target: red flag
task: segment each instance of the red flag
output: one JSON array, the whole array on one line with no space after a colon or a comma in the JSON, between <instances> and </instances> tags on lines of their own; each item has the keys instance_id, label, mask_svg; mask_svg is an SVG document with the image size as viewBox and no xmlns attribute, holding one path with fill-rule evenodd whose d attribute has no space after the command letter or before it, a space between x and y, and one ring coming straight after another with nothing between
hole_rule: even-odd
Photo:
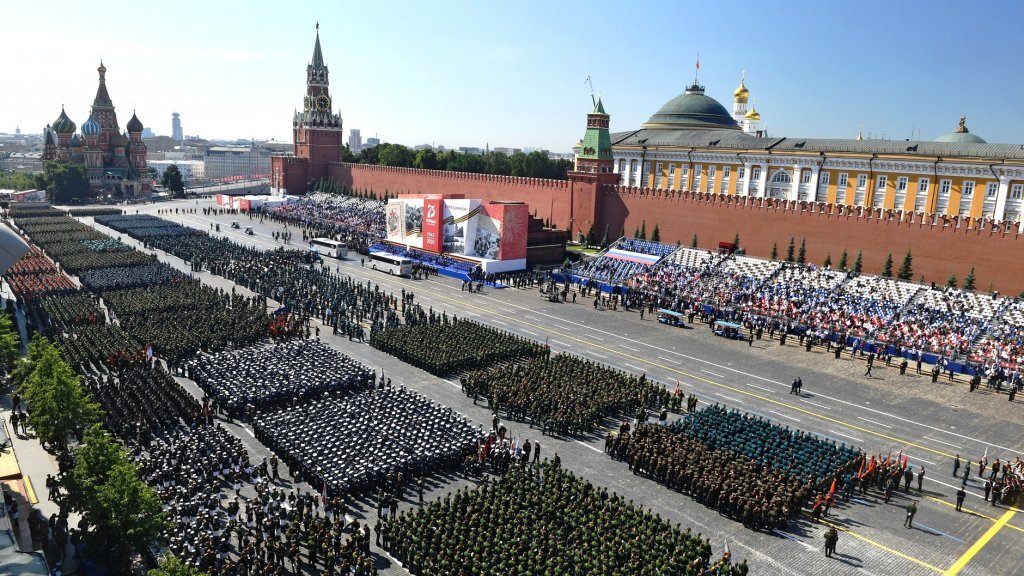
<instances>
[{"instance_id":1,"label":"red flag","mask_svg":"<svg viewBox=\"0 0 1024 576\"><path fill-rule=\"evenodd\" d=\"M873 474L876 468L876 460L874 455L872 455L866 474L869 475Z\"/></svg>"},{"instance_id":2,"label":"red flag","mask_svg":"<svg viewBox=\"0 0 1024 576\"><path fill-rule=\"evenodd\" d=\"M863 473L864 469L864 465L865 463L863 458L861 458L860 466L858 472L856 476L856 478L860 479L864 477Z\"/></svg>"},{"instance_id":3,"label":"red flag","mask_svg":"<svg viewBox=\"0 0 1024 576\"><path fill-rule=\"evenodd\" d=\"M835 478L834 478L829 491L829 498L833 497L837 486L837 482Z\"/></svg>"},{"instance_id":4,"label":"red flag","mask_svg":"<svg viewBox=\"0 0 1024 576\"><path fill-rule=\"evenodd\" d=\"M888 464L891 460L891 450L890 450L887 456L885 462L884 460L883 464Z\"/></svg>"},{"instance_id":5,"label":"red flag","mask_svg":"<svg viewBox=\"0 0 1024 576\"><path fill-rule=\"evenodd\" d=\"M902 449L901 449L898 454L896 461L896 462L898 466L900 462L903 455L902 453Z\"/></svg>"},{"instance_id":6,"label":"red flag","mask_svg":"<svg viewBox=\"0 0 1024 576\"><path fill-rule=\"evenodd\" d=\"M903 468L907 468L908 464L909 455L905 455L904 458L903 464Z\"/></svg>"}]
</instances>

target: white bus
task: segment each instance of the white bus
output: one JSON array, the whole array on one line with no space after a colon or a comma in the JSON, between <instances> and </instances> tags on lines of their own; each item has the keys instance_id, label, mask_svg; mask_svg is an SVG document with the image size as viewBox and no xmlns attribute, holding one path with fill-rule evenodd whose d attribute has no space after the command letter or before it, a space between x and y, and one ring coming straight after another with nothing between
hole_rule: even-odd
<instances>
[{"instance_id":1,"label":"white bus","mask_svg":"<svg viewBox=\"0 0 1024 576\"><path fill-rule=\"evenodd\" d=\"M326 238L315 238L310 241L311 248L319 253L335 258L341 259L347 257L347 247L345 243Z\"/></svg>"},{"instance_id":2,"label":"white bus","mask_svg":"<svg viewBox=\"0 0 1024 576\"><path fill-rule=\"evenodd\" d=\"M408 259L385 252L371 252L369 255L371 266L374 270L381 270L393 275L408 276L412 276L412 261Z\"/></svg>"}]
</instances>

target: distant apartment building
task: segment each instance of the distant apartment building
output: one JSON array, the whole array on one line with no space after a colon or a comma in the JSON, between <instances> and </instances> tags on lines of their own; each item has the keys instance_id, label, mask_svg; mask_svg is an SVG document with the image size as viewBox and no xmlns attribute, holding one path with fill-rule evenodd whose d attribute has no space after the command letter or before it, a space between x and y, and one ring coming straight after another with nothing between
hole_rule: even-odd
<instances>
[{"instance_id":1,"label":"distant apartment building","mask_svg":"<svg viewBox=\"0 0 1024 576\"><path fill-rule=\"evenodd\" d=\"M360 151L362 147L362 141L361 134L359 129L351 129L348 140L348 144L351 151L356 153Z\"/></svg>"},{"instance_id":2,"label":"distant apartment building","mask_svg":"<svg viewBox=\"0 0 1024 576\"><path fill-rule=\"evenodd\" d=\"M249 146L213 146L208 149L205 159L205 178L212 180L242 176L247 177L268 177L270 173L271 151L262 146L253 145Z\"/></svg>"},{"instance_id":3,"label":"distant apartment building","mask_svg":"<svg viewBox=\"0 0 1024 576\"><path fill-rule=\"evenodd\" d=\"M380 139L378 138L367 138L365 145L368 148L374 147L380 145Z\"/></svg>"},{"instance_id":4,"label":"distant apartment building","mask_svg":"<svg viewBox=\"0 0 1024 576\"><path fill-rule=\"evenodd\" d=\"M185 182L193 180L205 180L205 162L202 160L155 160L148 162L148 166L156 170L156 174L155 178L159 182L167 168L172 165L177 165Z\"/></svg>"}]
</instances>

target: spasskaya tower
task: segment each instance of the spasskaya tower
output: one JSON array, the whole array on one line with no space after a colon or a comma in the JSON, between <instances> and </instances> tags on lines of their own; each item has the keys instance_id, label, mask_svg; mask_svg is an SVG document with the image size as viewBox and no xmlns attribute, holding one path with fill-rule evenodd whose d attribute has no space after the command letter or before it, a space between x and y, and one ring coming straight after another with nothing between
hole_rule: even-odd
<instances>
[{"instance_id":1,"label":"spasskaya tower","mask_svg":"<svg viewBox=\"0 0 1024 576\"><path fill-rule=\"evenodd\" d=\"M343 129L341 116L333 111L333 104L329 89L329 72L323 58L319 34L318 23L312 60L307 67L307 80L302 113L296 110L293 116L293 156L276 156L272 158L271 177L272 194L302 194L316 181L326 176L328 163L340 161L343 147Z\"/></svg>"}]
</instances>

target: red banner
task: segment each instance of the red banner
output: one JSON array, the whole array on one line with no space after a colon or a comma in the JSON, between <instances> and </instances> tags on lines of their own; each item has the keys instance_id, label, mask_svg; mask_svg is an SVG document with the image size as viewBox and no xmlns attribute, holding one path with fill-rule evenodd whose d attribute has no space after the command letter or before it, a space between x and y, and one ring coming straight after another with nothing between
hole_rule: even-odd
<instances>
[{"instance_id":1,"label":"red banner","mask_svg":"<svg viewBox=\"0 0 1024 576\"><path fill-rule=\"evenodd\" d=\"M423 207L422 232L423 241L422 245L424 250L436 253L441 253L442 247L443 198L428 198L424 198Z\"/></svg>"}]
</instances>

